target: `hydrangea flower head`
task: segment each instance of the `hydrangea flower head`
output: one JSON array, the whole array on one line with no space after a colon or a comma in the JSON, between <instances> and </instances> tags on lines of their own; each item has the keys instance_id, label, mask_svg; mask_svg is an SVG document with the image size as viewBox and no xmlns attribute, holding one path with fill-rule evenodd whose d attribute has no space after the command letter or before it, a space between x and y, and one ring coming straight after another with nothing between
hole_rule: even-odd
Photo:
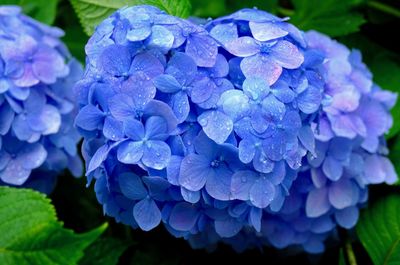
<instances>
[{"instance_id":1,"label":"hydrangea flower head","mask_svg":"<svg viewBox=\"0 0 400 265\"><path fill-rule=\"evenodd\" d=\"M100 24L86 46L87 62L84 78L76 84L80 108L75 123L84 138L83 155L87 163L86 173L89 183L94 179L96 195L106 214L125 224L148 231L162 223L172 235L187 239L193 247L209 247L219 242L225 242L240 251L253 246L272 245L278 248L300 246L310 253L322 252L325 240L331 236L337 226L351 228L357 220L359 207L367 200L367 184L394 181L396 177L391 164L387 159L383 135L391 125L389 110L395 101L395 96L372 85L371 76L358 54L318 33L303 33L285 20L255 9L245 9L228 16L211 21L203 27L169 15L151 6L136 6L120 9ZM380 172L376 177L370 172Z\"/></svg>"},{"instance_id":2,"label":"hydrangea flower head","mask_svg":"<svg viewBox=\"0 0 400 265\"><path fill-rule=\"evenodd\" d=\"M74 175L80 176L82 172L82 164L78 154L76 146L81 137L73 126L73 118L76 113L72 85L82 76L82 69L78 62L73 59L64 45L59 39L64 33L59 29L46 26L20 13L20 8L12 6L2 6L0 10L0 159L0 183L17 186L24 185L30 186L29 175L37 175L36 171L47 172L42 175L51 175L69 168ZM48 181L52 182L53 178L49 176ZM40 189L41 184L36 188Z\"/></svg>"}]
</instances>

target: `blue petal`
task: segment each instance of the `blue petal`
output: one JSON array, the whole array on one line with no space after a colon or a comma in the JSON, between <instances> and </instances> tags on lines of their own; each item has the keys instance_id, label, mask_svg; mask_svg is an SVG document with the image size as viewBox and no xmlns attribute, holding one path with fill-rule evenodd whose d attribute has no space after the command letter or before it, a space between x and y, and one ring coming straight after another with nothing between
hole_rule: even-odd
<instances>
[{"instance_id":1,"label":"blue petal","mask_svg":"<svg viewBox=\"0 0 400 265\"><path fill-rule=\"evenodd\" d=\"M134 207L133 210L133 215L137 223L142 230L147 231L148 231L156 227L160 223L161 219L161 213L159 209L152 198L145 198L137 203Z\"/></svg>"},{"instance_id":2,"label":"blue petal","mask_svg":"<svg viewBox=\"0 0 400 265\"><path fill-rule=\"evenodd\" d=\"M124 46L115 44L109 46L104 49L99 58L100 64L104 71L110 74L115 76L119 76L126 75L130 68L132 62L131 57L129 50Z\"/></svg>"},{"instance_id":3,"label":"blue petal","mask_svg":"<svg viewBox=\"0 0 400 265\"><path fill-rule=\"evenodd\" d=\"M337 209L343 209L353 205L354 203L358 201L359 193L359 191L357 187L353 186L353 184L350 180L346 179L341 179L338 181L334 182L330 185L329 190L328 196L330 204L333 206ZM358 199L354 202L353 197L354 199L354 197Z\"/></svg>"},{"instance_id":4,"label":"blue petal","mask_svg":"<svg viewBox=\"0 0 400 265\"><path fill-rule=\"evenodd\" d=\"M116 94L116 95L109 99L108 104L111 114L118 120L123 121L129 118L137 116L136 115L136 108L134 104L134 102L132 98L124 94Z\"/></svg>"},{"instance_id":5,"label":"blue petal","mask_svg":"<svg viewBox=\"0 0 400 265\"><path fill-rule=\"evenodd\" d=\"M332 157L331 156L327 156L329 157L326 157L322 167L324 174L331 180L336 181L342 176L343 172L343 167L341 163Z\"/></svg>"},{"instance_id":6,"label":"blue petal","mask_svg":"<svg viewBox=\"0 0 400 265\"><path fill-rule=\"evenodd\" d=\"M218 53L218 49L217 44L212 37L207 34L191 34L188 38L186 44L185 52L194 59L197 65L203 67L212 67L216 61L216 57Z\"/></svg>"},{"instance_id":7,"label":"blue petal","mask_svg":"<svg viewBox=\"0 0 400 265\"><path fill-rule=\"evenodd\" d=\"M141 41L146 39L151 33L151 27L148 25L141 25L140 27L134 28L129 31L128 32L126 38L131 41L133 42L136 41Z\"/></svg>"},{"instance_id":8,"label":"blue petal","mask_svg":"<svg viewBox=\"0 0 400 265\"><path fill-rule=\"evenodd\" d=\"M168 52L171 48L174 42L174 38L173 34L164 27L158 25L154 25L152 28L152 33L150 37L146 40L146 44L148 48L153 49L159 49L164 53Z\"/></svg>"},{"instance_id":9,"label":"blue petal","mask_svg":"<svg viewBox=\"0 0 400 265\"><path fill-rule=\"evenodd\" d=\"M28 144L23 147L19 152L18 155L18 160L21 164L24 169L31 170L37 168L41 165L42 165L45 160L47 156L47 152L44 147L40 144L39 143L36 143L32 144Z\"/></svg>"},{"instance_id":10,"label":"blue petal","mask_svg":"<svg viewBox=\"0 0 400 265\"><path fill-rule=\"evenodd\" d=\"M286 109L285 104L276 99L275 96L274 96L270 94L262 101L262 105L264 113L270 118L275 119L273 120L281 121L283 118L286 111Z\"/></svg>"},{"instance_id":11,"label":"blue petal","mask_svg":"<svg viewBox=\"0 0 400 265\"><path fill-rule=\"evenodd\" d=\"M267 157L263 152L259 151L257 151L255 156L253 160L253 165L256 170L262 173L267 173L272 172L272 171L274 167L274 163L270 160Z\"/></svg>"},{"instance_id":12,"label":"blue petal","mask_svg":"<svg viewBox=\"0 0 400 265\"><path fill-rule=\"evenodd\" d=\"M136 164L141 160L144 155L144 146L143 142L139 141L135 142L136 141L124 141L118 148L117 153L117 157L119 161L125 164Z\"/></svg>"},{"instance_id":13,"label":"blue petal","mask_svg":"<svg viewBox=\"0 0 400 265\"><path fill-rule=\"evenodd\" d=\"M61 116L58 109L52 105L45 105L40 113L38 113L35 115L28 115L27 121L31 128L36 131L42 131L42 135L54 134L58 132L61 126ZM93 117L94 121L98 118L102 119L102 117ZM98 110L97 114L103 114Z\"/></svg>"},{"instance_id":14,"label":"blue petal","mask_svg":"<svg viewBox=\"0 0 400 265\"><path fill-rule=\"evenodd\" d=\"M192 90L191 88L190 94L192 101L197 104L202 103L209 99L216 88L215 84L212 80L207 77L204 77L199 80L196 81L193 85Z\"/></svg>"},{"instance_id":15,"label":"blue petal","mask_svg":"<svg viewBox=\"0 0 400 265\"><path fill-rule=\"evenodd\" d=\"M238 38L238 36L237 25L233 23L230 23L226 24L219 24L212 28L210 32L210 35L217 41L223 45L232 41Z\"/></svg>"},{"instance_id":16,"label":"blue petal","mask_svg":"<svg viewBox=\"0 0 400 265\"><path fill-rule=\"evenodd\" d=\"M285 36L289 33L288 32L280 28L277 24L278 23L270 22L257 22L249 21L249 26L251 30L251 32L255 39L259 41L268 41L274 39L280 38Z\"/></svg>"},{"instance_id":17,"label":"blue petal","mask_svg":"<svg viewBox=\"0 0 400 265\"><path fill-rule=\"evenodd\" d=\"M236 199L246 201L250 199L250 190L254 183L260 176L256 172L248 170L242 170L244 171L239 171L234 174L233 174L231 182L231 199Z\"/></svg>"},{"instance_id":18,"label":"blue petal","mask_svg":"<svg viewBox=\"0 0 400 265\"><path fill-rule=\"evenodd\" d=\"M281 133L277 133L272 136L264 140L263 139L262 147L263 145L263 150L267 156L267 157L273 161L277 161L281 160L286 152L286 143L285 134Z\"/></svg>"},{"instance_id":19,"label":"blue petal","mask_svg":"<svg viewBox=\"0 0 400 265\"><path fill-rule=\"evenodd\" d=\"M306 90L298 95L297 100L299 109L303 112L307 114L310 114L316 112L319 108L321 103L322 97L322 96L321 92L317 88L313 86L309 86Z\"/></svg>"},{"instance_id":20,"label":"blue petal","mask_svg":"<svg viewBox=\"0 0 400 265\"><path fill-rule=\"evenodd\" d=\"M123 130L126 136L127 136L133 140L136 141L141 141L145 136L145 130L143 124L139 121L135 119L127 119L123 124Z\"/></svg>"},{"instance_id":21,"label":"blue petal","mask_svg":"<svg viewBox=\"0 0 400 265\"><path fill-rule=\"evenodd\" d=\"M164 70L164 67L160 61L160 60L150 53L149 52L145 52L139 54L135 56L130 67L130 73L144 74L147 77L151 79L159 75L163 74Z\"/></svg>"},{"instance_id":22,"label":"blue petal","mask_svg":"<svg viewBox=\"0 0 400 265\"><path fill-rule=\"evenodd\" d=\"M230 196L231 184L232 173L225 165L221 165L215 169L215 174L211 174L207 180L206 185L206 190L210 196L218 200L225 201L226 201L230 200L231 194Z\"/></svg>"},{"instance_id":23,"label":"blue petal","mask_svg":"<svg viewBox=\"0 0 400 265\"><path fill-rule=\"evenodd\" d=\"M210 159L214 159L217 154L218 150L219 152L218 146L215 142L208 138L204 131L201 131L196 137L194 141L194 146L197 153L206 157Z\"/></svg>"},{"instance_id":24,"label":"blue petal","mask_svg":"<svg viewBox=\"0 0 400 265\"><path fill-rule=\"evenodd\" d=\"M210 160L205 157L201 155L194 154L190 154L185 157L182 161L180 169L179 182L183 187L191 191L197 191L204 187L207 180L210 176L215 174L213 170L210 167Z\"/></svg>"},{"instance_id":25,"label":"blue petal","mask_svg":"<svg viewBox=\"0 0 400 265\"><path fill-rule=\"evenodd\" d=\"M13 123L12 125L12 129L16 136L19 140L26 141L32 137L33 133L34 133L26 121L26 116L22 114L20 114L15 118Z\"/></svg>"},{"instance_id":26,"label":"blue petal","mask_svg":"<svg viewBox=\"0 0 400 265\"><path fill-rule=\"evenodd\" d=\"M298 136L300 141L306 149L315 155L315 141L314 134L310 126L304 126L299 130L299 134Z\"/></svg>"},{"instance_id":27,"label":"blue petal","mask_svg":"<svg viewBox=\"0 0 400 265\"><path fill-rule=\"evenodd\" d=\"M273 57L274 61L280 65L281 66L288 69L294 69L298 68L302 64L304 60L304 56L303 55L295 45L289 42L284 40L279 40L271 49L270 56Z\"/></svg>"},{"instance_id":28,"label":"blue petal","mask_svg":"<svg viewBox=\"0 0 400 265\"><path fill-rule=\"evenodd\" d=\"M166 171L167 169L167 178L170 183L177 186L179 185L179 177L180 169L183 158L180 156L173 156L175 155L171 156L170 161L167 166Z\"/></svg>"},{"instance_id":29,"label":"blue petal","mask_svg":"<svg viewBox=\"0 0 400 265\"><path fill-rule=\"evenodd\" d=\"M350 229L354 227L356 224L358 220L359 216L359 211L357 207L356 206L352 206L335 212L335 218L338 224L342 227L346 229Z\"/></svg>"},{"instance_id":30,"label":"blue petal","mask_svg":"<svg viewBox=\"0 0 400 265\"><path fill-rule=\"evenodd\" d=\"M264 208L268 206L272 201L275 195L275 188L273 184L264 176L259 178L258 178L253 185L250 190L250 200L253 205L260 208Z\"/></svg>"},{"instance_id":31,"label":"blue petal","mask_svg":"<svg viewBox=\"0 0 400 265\"><path fill-rule=\"evenodd\" d=\"M181 194L183 198L186 202L193 203L193 204L199 202L201 195L200 191L190 191L186 189L183 187L181 187Z\"/></svg>"},{"instance_id":32,"label":"blue petal","mask_svg":"<svg viewBox=\"0 0 400 265\"><path fill-rule=\"evenodd\" d=\"M117 120L111 116L107 116L105 119L103 127L103 133L105 137L111 140L116 141L121 140L124 138L123 123Z\"/></svg>"},{"instance_id":33,"label":"blue petal","mask_svg":"<svg viewBox=\"0 0 400 265\"><path fill-rule=\"evenodd\" d=\"M161 117L157 116L152 116L147 119L145 126L145 136L147 139L158 140L165 140L167 136L168 128L165 119Z\"/></svg>"},{"instance_id":34,"label":"blue petal","mask_svg":"<svg viewBox=\"0 0 400 265\"><path fill-rule=\"evenodd\" d=\"M253 141L247 139L243 139L239 144L239 159L244 163L250 163L253 159L255 155L256 150L254 145Z\"/></svg>"},{"instance_id":35,"label":"blue petal","mask_svg":"<svg viewBox=\"0 0 400 265\"><path fill-rule=\"evenodd\" d=\"M187 94L184 92L179 92L171 96L170 104L175 115L178 121L178 123L183 123L181 122L185 121L189 114L190 110L189 102Z\"/></svg>"},{"instance_id":36,"label":"blue petal","mask_svg":"<svg viewBox=\"0 0 400 265\"><path fill-rule=\"evenodd\" d=\"M227 51L236 56L242 57L246 57L254 55L258 53L259 53L260 49L259 45L253 38L246 36L245 37L241 37L234 40L230 42L225 44L225 47Z\"/></svg>"},{"instance_id":37,"label":"blue petal","mask_svg":"<svg viewBox=\"0 0 400 265\"><path fill-rule=\"evenodd\" d=\"M14 112L8 104L4 103L0 105L0 135L4 135L9 131L14 118Z\"/></svg>"},{"instance_id":38,"label":"blue petal","mask_svg":"<svg viewBox=\"0 0 400 265\"><path fill-rule=\"evenodd\" d=\"M272 90L272 92L276 98L278 98L281 102L286 103L286 104L291 102L295 99L296 95L295 93L286 83L277 81L279 82L275 83L274 87ZM279 85L278 84L278 83L283 83Z\"/></svg>"},{"instance_id":39,"label":"blue petal","mask_svg":"<svg viewBox=\"0 0 400 265\"><path fill-rule=\"evenodd\" d=\"M247 115L250 109L249 99L242 91L234 89L235 90L229 90L223 93L220 98L218 105L222 107L223 112L227 115L233 120L235 121L240 119Z\"/></svg>"},{"instance_id":40,"label":"blue petal","mask_svg":"<svg viewBox=\"0 0 400 265\"><path fill-rule=\"evenodd\" d=\"M165 193L171 185L166 179L158 176L145 176L144 178L143 176L143 181L146 185L149 191L150 196L151 196L155 199L161 201L165 199Z\"/></svg>"},{"instance_id":41,"label":"blue petal","mask_svg":"<svg viewBox=\"0 0 400 265\"><path fill-rule=\"evenodd\" d=\"M26 182L31 172L31 170L24 169L22 163L19 163L21 162L15 160L11 160L3 171L0 171L0 180L8 184L15 185L19 186Z\"/></svg>"},{"instance_id":42,"label":"blue petal","mask_svg":"<svg viewBox=\"0 0 400 265\"><path fill-rule=\"evenodd\" d=\"M306 204L306 215L311 218L318 217L328 212L330 208L330 204L328 200L328 192L326 188L323 188L319 189L314 189L310 191L307 197Z\"/></svg>"},{"instance_id":43,"label":"blue petal","mask_svg":"<svg viewBox=\"0 0 400 265\"><path fill-rule=\"evenodd\" d=\"M92 105L87 105L80 110L76 118L75 122L76 126L77 126L85 130L96 130L100 126L103 121L104 117L104 115L99 109Z\"/></svg>"},{"instance_id":44,"label":"blue petal","mask_svg":"<svg viewBox=\"0 0 400 265\"><path fill-rule=\"evenodd\" d=\"M86 176L87 176L93 171L99 167L106 159L108 154L111 149L109 145L105 144L97 149L95 153L91 158L87 169Z\"/></svg>"},{"instance_id":45,"label":"blue petal","mask_svg":"<svg viewBox=\"0 0 400 265\"><path fill-rule=\"evenodd\" d=\"M245 94L253 100L258 101L266 97L270 91L269 86L265 81L264 79L255 77L251 77L244 80L242 88Z\"/></svg>"},{"instance_id":46,"label":"blue petal","mask_svg":"<svg viewBox=\"0 0 400 265\"><path fill-rule=\"evenodd\" d=\"M259 77L264 79L270 86L276 82L280 76L282 72L282 67L280 66L267 56L258 54L253 56L244 58L241 62L240 67L243 73L246 78L253 77Z\"/></svg>"},{"instance_id":47,"label":"blue petal","mask_svg":"<svg viewBox=\"0 0 400 265\"><path fill-rule=\"evenodd\" d=\"M181 84L179 84L177 80L172 75L168 75L164 74L164 75L157 76L153 81L154 84L157 88L159 90L162 92L167 93L175 93L181 90Z\"/></svg>"},{"instance_id":48,"label":"blue petal","mask_svg":"<svg viewBox=\"0 0 400 265\"><path fill-rule=\"evenodd\" d=\"M220 144L225 142L231 133L233 129L233 122L228 116L223 113L219 111L206 111L198 117L198 121L209 138Z\"/></svg>"},{"instance_id":49,"label":"blue petal","mask_svg":"<svg viewBox=\"0 0 400 265\"><path fill-rule=\"evenodd\" d=\"M143 112L145 116L159 116L164 118L167 123L168 127L168 132L170 132L174 130L177 126L178 125L178 121L176 117L171 109L166 103L156 100L152 100L146 105L144 110Z\"/></svg>"},{"instance_id":50,"label":"blue petal","mask_svg":"<svg viewBox=\"0 0 400 265\"><path fill-rule=\"evenodd\" d=\"M189 80L193 78L197 72L197 67L196 63L192 57L186 54L181 52L178 52L173 55L168 63L168 67L166 71L166 73L173 75L178 81L181 84L187 84Z\"/></svg>"},{"instance_id":51,"label":"blue petal","mask_svg":"<svg viewBox=\"0 0 400 265\"><path fill-rule=\"evenodd\" d=\"M215 65L211 68L207 68L207 70L211 78L220 78L225 77L228 75L229 71L229 65L226 59L222 54L218 54L217 57L217 59Z\"/></svg>"},{"instance_id":52,"label":"blue petal","mask_svg":"<svg viewBox=\"0 0 400 265\"><path fill-rule=\"evenodd\" d=\"M250 211L249 218L249 222L254 228L257 232L261 232L261 228L262 214L262 209L258 208L252 207Z\"/></svg>"},{"instance_id":53,"label":"blue petal","mask_svg":"<svg viewBox=\"0 0 400 265\"><path fill-rule=\"evenodd\" d=\"M168 165L171 155L171 151L169 147L165 142L156 140L147 141L145 145L142 161L145 166L155 169L159 170L163 169Z\"/></svg>"},{"instance_id":54,"label":"blue petal","mask_svg":"<svg viewBox=\"0 0 400 265\"><path fill-rule=\"evenodd\" d=\"M142 73L137 72L132 74L129 79L124 82L121 87L120 92L133 99L134 105L137 109L143 109L144 106L154 98L157 91L151 79Z\"/></svg>"},{"instance_id":55,"label":"blue petal","mask_svg":"<svg viewBox=\"0 0 400 265\"><path fill-rule=\"evenodd\" d=\"M243 223L240 222L234 218L229 217L228 219L222 220L216 220L215 223L215 230L220 237L224 238L230 238L234 236L239 233L243 226Z\"/></svg>"},{"instance_id":56,"label":"blue petal","mask_svg":"<svg viewBox=\"0 0 400 265\"><path fill-rule=\"evenodd\" d=\"M125 173L120 174L118 178L119 182L119 186L123 195L128 198L132 200L139 200L144 199L147 195L147 191L143 184L142 180L136 174L130 173L125 172Z\"/></svg>"},{"instance_id":57,"label":"blue petal","mask_svg":"<svg viewBox=\"0 0 400 265\"><path fill-rule=\"evenodd\" d=\"M172 210L170 215L169 222L169 223L173 229L180 231L190 231L195 225L199 216L199 213L194 206L188 203L183 202L179 202L181 203L176 204Z\"/></svg>"}]
</instances>

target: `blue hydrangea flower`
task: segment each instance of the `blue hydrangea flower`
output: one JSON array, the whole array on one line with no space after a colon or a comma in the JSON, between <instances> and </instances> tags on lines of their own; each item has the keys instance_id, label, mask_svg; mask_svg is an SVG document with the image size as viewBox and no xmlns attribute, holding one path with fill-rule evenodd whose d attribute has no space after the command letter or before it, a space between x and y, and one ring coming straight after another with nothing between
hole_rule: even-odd
<instances>
[{"instance_id":1,"label":"blue hydrangea flower","mask_svg":"<svg viewBox=\"0 0 400 265\"><path fill-rule=\"evenodd\" d=\"M394 182L397 177L387 155L383 136L393 123L389 112L397 97L373 84L371 74L362 62L360 54L316 32L303 33L284 20L257 9L243 9L231 15L210 21L203 27L169 15L151 6L136 6L118 10L100 24L86 46L87 61L85 76L75 85L80 109L74 123L84 138L82 149L88 182L95 181L95 193L106 214L127 225L147 231L162 223L173 236L185 238L195 248L211 248L221 241L240 251L253 247L272 246L277 248L300 247L311 254L324 251L324 241L334 236L338 227L353 228L358 218L359 208L367 202L369 184Z\"/></svg>"},{"instance_id":2,"label":"blue hydrangea flower","mask_svg":"<svg viewBox=\"0 0 400 265\"><path fill-rule=\"evenodd\" d=\"M82 172L82 164L77 151L77 144L81 138L73 125L73 118L75 114L75 99L72 88L75 82L81 78L83 71L79 63L73 59L64 45L59 38L64 34L60 29L49 27L21 14L20 8L12 6L0 7L0 140L0 184L31 187L48 192L53 188L56 173L68 168L76 176L80 176ZM38 171L44 177L40 178ZM34 180L30 180L32 174Z\"/></svg>"}]
</instances>

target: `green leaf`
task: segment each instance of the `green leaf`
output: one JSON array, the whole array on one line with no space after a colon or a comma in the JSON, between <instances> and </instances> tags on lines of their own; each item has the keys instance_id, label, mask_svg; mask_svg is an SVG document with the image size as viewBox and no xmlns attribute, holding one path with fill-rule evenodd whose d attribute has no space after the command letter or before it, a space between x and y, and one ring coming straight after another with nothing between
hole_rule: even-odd
<instances>
[{"instance_id":1,"label":"green leaf","mask_svg":"<svg viewBox=\"0 0 400 265\"><path fill-rule=\"evenodd\" d=\"M379 201L370 208L365 210L362 214L359 222L357 225L356 230L361 242L369 254L372 260L375 265L396 265L400 264L400 195L391 195Z\"/></svg>"},{"instance_id":2,"label":"green leaf","mask_svg":"<svg viewBox=\"0 0 400 265\"><path fill-rule=\"evenodd\" d=\"M122 241L118 239L110 237L102 237L97 240L85 250L85 254L81 261L80 259L79 265L114 265L118 264L119 258L122 254L129 246L129 244Z\"/></svg>"},{"instance_id":3,"label":"green leaf","mask_svg":"<svg viewBox=\"0 0 400 265\"><path fill-rule=\"evenodd\" d=\"M361 14L352 10L354 6L358 5L362 1L356 0L341 1L333 0L326 0L322 1L318 0L291 0L295 8L294 13L291 18L291 22L293 23L303 30L316 30L327 34L333 37L346 35L353 32L359 31L359 28L365 21Z\"/></svg>"},{"instance_id":4,"label":"green leaf","mask_svg":"<svg viewBox=\"0 0 400 265\"><path fill-rule=\"evenodd\" d=\"M93 34L95 27L102 21L109 16L118 9L125 6L139 5L144 4L156 6L163 10L172 15L181 17L185 17L189 16L191 7L189 0L71 0L72 5L80 20L84 30L89 36Z\"/></svg>"},{"instance_id":5,"label":"green leaf","mask_svg":"<svg viewBox=\"0 0 400 265\"><path fill-rule=\"evenodd\" d=\"M345 256L344 258L344 253L343 249L340 249L339 256L339 260L338 264L341 265L346 265Z\"/></svg>"},{"instance_id":6,"label":"green leaf","mask_svg":"<svg viewBox=\"0 0 400 265\"><path fill-rule=\"evenodd\" d=\"M397 136L390 141L391 144L388 146L390 146L390 150L389 157L393 164L398 175L399 177L400 175L400 137L398 136ZM400 179L397 183L399 185L400 183Z\"/></svg>"},{"instance_id":7,"label":"green leaf","mask_svg":"<svg viewBox=\"0 0 400 265\"><path fill-rule=\"evenodd\" d=\"M50 25L54 23L56 15L58 0L37 0L33 1L25 0L0 0L0 5L18 5L22 7L25 14L26 14L42 22Z\"/></svg>"},{"instance_id":8,"label":"green leaf","mask_svg":"<svg viewBox=\"0 0 400 265\"><path fill-rule=\"evenodd\" d=\"M78 260L83 256L83 250L94 241L103 233L108 224L105 224L89 232L82 234L76 234L71 230L63 228L63 224L57 220L55 210L48 199L42 194L31 190L6 187L0 187L0 264L36 265L66 265L77 264Z\"/></svg>"}]
</instances>

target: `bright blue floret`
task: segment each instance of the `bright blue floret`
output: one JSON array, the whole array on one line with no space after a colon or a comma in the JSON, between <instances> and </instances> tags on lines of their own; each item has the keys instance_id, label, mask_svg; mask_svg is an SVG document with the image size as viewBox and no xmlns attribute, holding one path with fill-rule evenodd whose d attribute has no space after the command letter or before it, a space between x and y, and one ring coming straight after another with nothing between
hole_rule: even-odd
<instances>
[{"instance_id":1,"label":"bright blue floret","mask_svg":"<svg viewBox=\"0 0 400 265\"><path fill-rule=\"evenodd\" d=\"M369 184L394 182L397 177L388 158L383 136L393 123L389 111L394 104L396 96L373 85L371 74L361 60L360 54L316 32L303 33L285 20L255 9L245 9L228 16L211 21L203 27L169 15L151 6L135 6L119 10L100 24L86 46L87 61L85 77L76 85L80 110L75 122L84 139L83 150L89 182L95 179L95 191L105 213L134 228L150 230L162 223L172 235L187 239L194 248L211 247L220 241L229 244L239 251L252 247L271 245L277 248L300 247L308 252L317 253L324 251L324 241L335 234L337 227L353 228L358 218L358 209L367 202Z\"/></svg>"}]
</instances>

